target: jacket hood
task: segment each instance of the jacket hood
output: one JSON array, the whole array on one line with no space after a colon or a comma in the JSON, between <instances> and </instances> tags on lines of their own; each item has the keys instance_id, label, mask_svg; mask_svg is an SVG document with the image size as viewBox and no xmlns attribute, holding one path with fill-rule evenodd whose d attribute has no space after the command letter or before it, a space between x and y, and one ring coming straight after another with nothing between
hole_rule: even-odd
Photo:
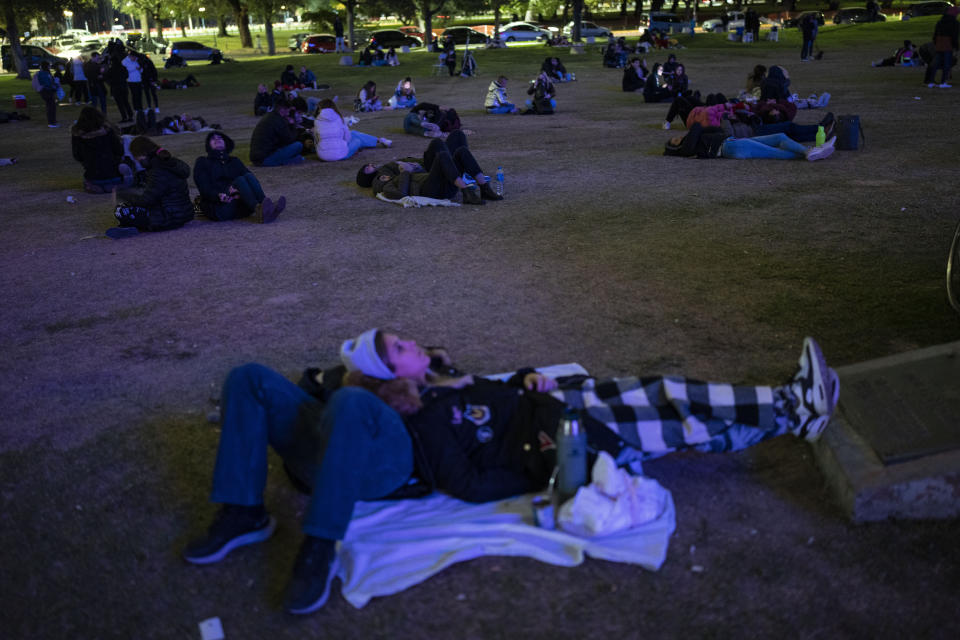
<instances>
[{"instance_id":1,"label":"jacket hood","mask_svg":"<svg viewBox=\"0 0 960 640\"><path fill-rule=\"evenodd\" d=\"M231 138L220 130L209 132L205 140L205 149L207 154L220 155L230 155L234 149L235 143ZM215 135L219 136L225 141L225 147L223 152L215 151L210 147L210 138Z\"/></svg>"},{"instance_id":2,"label":"jacket hood","mask_svg":"<svg viewBox=\"0 0 960 640\"><path fill-rule=\"evenodd\" d=\"M785 85L790 83L782 67L774 65L770 67L767 74L768 80L776 84L780 84Z\"/></svg>"},{"instance_id":3,"label":"jacket hood","mask_svg":"<svg viewBox=\"0 0 960 640\"><path fill-rule=\"evenodd\" d=\"M329 122L337 122L342 121L341 116L334 110L330 108L325 108L320 110L317 119Z\"/></svg>"},{"instance_id":4,"label":"jacket hood","mask_svg":"<svg viewBox=\"0 0 960 640\"><path fill-rule=\"evenodd\" d=\"M179 178L186 179L190 176L191 170L189 166L184 162L172 156L168 158L163 158L155 155L150 162L150 168L155 168L162 169L170 173Z\"/></svg>"}]
</instances>

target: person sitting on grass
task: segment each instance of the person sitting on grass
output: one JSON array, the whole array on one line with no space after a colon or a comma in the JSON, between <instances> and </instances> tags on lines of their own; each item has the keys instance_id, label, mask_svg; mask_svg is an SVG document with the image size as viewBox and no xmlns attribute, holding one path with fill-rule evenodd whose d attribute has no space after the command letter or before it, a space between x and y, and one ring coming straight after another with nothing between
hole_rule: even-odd
<instances>
[{"instance_id":1,"label":"person sitting on grass","mask_svg":"<svg viewBox=\"0 0 960 640\"><path fill-rule=\"evenodd\" d=\"M488 88L484 104L487 113L494 114L516 114L520 110L512 103L508 101L506 88L509 79L506 76L500 75L496 80L492 81Z\"/></svg>"},{"instance_id":2,"label":"person sitting on grass","mask_svg":"<svg viewBox=\"0 0 960 640\"><path fill-rule=\"evenodd\" d=\"M129 149L133 158L145 168L144 188L140 190L126 190L118 192L118 203L114 212L118 226L107 231L108 237L119 238L134 235L142 231L163 231L177 229L194 218L194 210L187 181L190 175L190 167L147 137L139 135L131 141Z\"/></svg>"},{"instance_id":3,"label":"person sitting on grass","mask_svg":"<svg viewBox=\"0 0 960 640\"><path fill-rule=\"evenodd\" d=\"M650 103L672 101L674 97L674 93L663 71L663 66L659 63L655 63L645 83L643 93L645 102Z\"/></svg>"},{"instance_id":4,"label":"person sitting on grass","mask_svg":"<svg viewBox=\"0 0 960 640\"><path fill-rule=\"evenodd\" d=\"M296 89L301 86L292 64L287 64L280 78L280 82L284 89L284 90L288 91Z\"/></svg>"},{"instance_id":5,"label":"person sitting on grass","mask_svg":"<svg viewBox=\"0 0 960 640\"><path fill-rule=\"evenodd\" d=\"M182 80L177 80L166 78L159 80L159 88L163 90L184 89L199 86L199 82L193 74L190 74Z\"/></svg>"},{"instance_id":6,"label":"person sitting on grass","mask_svg":"<svg viewBox=\"0 0 960 640\"><path fill-rule=\"evenodd\" d=\"M305 66L301 66L301 69L297 79L300 86L304 88L315 89L317 88L317 78L314 73Z\"/></svg>"},{"instance_id":7,"label":"person sitting on grass","mask_svg":"<svg viewBox=\"0 0 960 640\"><path fill-rule=\"evenodd\" d=\"M390 47L386 55L386 62L387 66L393 66L391 67L399 66L400 63L395 47Z\"/></svg>"},{"instance_id":8,"label":"person sitting on grass","mask_svg":"<svg viewBox=\"0 0 960 640\"><path fill-rule=\"evenodd\" d=\"M330 99L324 99L319 103L320 110L314 124L314 137L316 152L319 159L323 161L338 161L352 157L360 149L380 146L389 148L393 144L390 140L351 130L344 120L335 103Z\"/></svg>"},{"instance_id":9,"label":"person sitting on grass","mask_svg":"<svg viewBox=\"0 0 960 640\"><path fill-rule=\"evenodd\" d=\"M257 92L254 103L254 115L259 117L264 115L273 109L274 97L272 94L267 91L266 85L261 83L258 86Z\"/></svg>"},{"instance_id":10,"label":"person sitting on grass","mask_svg":"<svg viewBox=\"0 0 960 640\"><path fill-rule=\"evenodd\" d=\"M689 78L686 73L684 65L680 64L677 64L673 71L671 80L670 81L671 89L676 96L684 95L689 92Z\"/></svg>"},{"instance_id":11,"label":"person sitting on grass","mask_svg":"<svg viewBox=\"0 0 960 640\"><path fill-rule=\"evenodd\" d=\"M377 92L376 84L373 80L369 80L359 90L354 102L354 110L360 112L372 112L382 110L383 106Z\"/></svg>"},{"instance_id":12,"label":"person sitting on grass","mask_svg":"<svg viewBox=\"0 0 960 640\"><path fill-rule=\"evenodd\" d=\"M786 69L778 65L773 65L768 70L766 76L760 83L760 94L759 99L765 101L770 99L777 100L785 100L789 98L791 94L790 87L790 78Z\"/></svg>"},{"instance_id":13,"label":"person sitting on grass","mask_svg":"<svg viewBox=\"0 0 960 640\"><path fill-rule=\"evenodd\" d=\"M914 66L919 59L917 48L910 40L903 40L903 46L895 50L892 56L880 59L871 63L872 67L881 67L901 65L902 66Z\"/></svg>"},{"instance_id":14,"label":"person sitting on grass","mask_svg":"<svg viewBox=\"0 0 960 640\"><path fill-rule=\"evenodd\" d=\"M762 136L739 138L732 137L732 130L728 127L705 127L699 123L692 125L686 135L673 137L665 144L664 155L685 157L712 158L722 157L733 159L805 159L809 161L823 160L833 154L836 137L831 137L824 145L809 148L791 138L785 133L780 132Z\"/></svg>"},{"instance_id":15,"label":"person sitting on grass","mask_svg":"<svg viewBox=\"0 0 960 640\"><path fill-rule=\"evenodd\" d=\"M205 144L206 155L196 158L193 170L193 176L200 195L200 207L206 217L213 221L224 221L242 218L255 214L258 222L267 223L274 221L285 208L286 198L281 195L275 203L265 195L259 182L240 159L231 155L234 145L233 140L221 131L215 131L208 134Z\"/></svg>"},{"instance_id":16,"label":"person sitting on grass","mask_svg":"<svg viewBox=\"0 0 960 640\"><path fill-rule=\"evenodd\" d=\"M417 101L415 88L409 75L398 83L393 96L389 100L389 105L391 109L410 108L416 105Z\"/></svg>"},{"instance_id":17,"label":"person sitting on grass","mask_svg":"<svg viewBox=\"0 0 960 640\"><path fill-rule=\"evenodd\" d=\"M523 114L537 114L546 115L553 114L556 108L555 89L550 77L545 71L541 71L537 78L533 81L527 91L528 95L534 96L526 101L527 110Z\"/></svg>"},{"instance_id":18,"label":"person sitting on grass","mask_svg":"<svg viewBox=\"0 0 960 640\"><path fill-rule=\"evenodd\" d=\"M762 84L766 77L767 71L767 67L761 64L757 64L754 68L752 72L748 74L745 87L745 92L749 95L758 98L760 97Z\"/></svg>"},{"instance_id":19,"label":"person sitting on grass","mask_svg":"<svg viewBox=\"0 0 960 640\"><path fill-rule=\"evenodd\" d=\"M297 139L297 134L290 119L292 108L289 102L285 99L275 101L274 110L264 115L257 124L252 133L250 147L250 161L257 166L278 166L292 164L301 164L303 160L303 143Z\"/></svg>"},{"instance_id":20,"label":"person sitting on grass","mask_svg":"<svg viewBox=\"0 0 960 640\"><path fill-rule=\"evenodd\" d=\"M230 370L221 393L221 427L210 501L221 505L205 535L185 545L182 557L196 565L215 564L239 547L266 541L275 531L276 521L264 504L270 445L279 454L291 479L311 495L300 526L304 535L284 597L284 609L293 614L310 614L327 604L339 566L336 542L343 540L358 500L419 497L438 489L466 502L483 503L545 489L557 462L556 443L559 420L567 409L579 411L586 434L589 466L602 451L611 455L619 465L637 473L642 461L678 451L723 452L741 450L783 434L816 441L829 423L839 398L839 379L813 338L804 340L796 374L779 386L749 386L699 381L678 376L627 377L598 380L584 375L553 379L528 368L520 369L504 383L458 372L444 349L426 349L393 333L372 328L341 344L340 365L324 370L307 368L297 385L263 365L250 363Z\"/></svg>"},{"instance_id":21,"label":"person sitting on grass","mask_svg":"<svg viewBox=\"0 0 960 640\"><path fill-rule=\"evenodd\" d=\"M403 121L404 132L414 135L429 137L442 137L453 131L461 130L461 122L458 114L453 107L445 107L431 103L420 103L411 109Z\"/></svg>"},{"instance_id":22,"label":"person sitting on grass","mask_svg":"<svg viewBox=\"0 0 960 640\"><path fill-rule=\"evenodd\" d=\"M487 178L469 149L466 136L462 131L455 131L445 140L435 139L430 142L422 159L408 159L388 163L380 166L370 163L360 168L357 175L357 184L363 187L372 187L374 195L381 193L387 198L398 199L408 195L429 197L436 199L453 199L460 191L465 204L482 205L487 200L503 200L493 190ZM472 175L472 184L463 177Z\"/></svg>"},{"instance_id":23,"label":"person sitting on grass","mask_svg":"<svg viewBox=\"0 0 960 640\"><path fill-rule=\"evenodd\" d=\"M85 191L89 193L110 193L115 187L122 186L129 187L133 182L133 170L122 162L124 153L123 144L115 127L107 123L102 113L92 106L84 106L71 130L71 144L73 157L84 166L83 182Z\"/></svg>"},{"instance_id":24,"label":"person sitting on grass","mask_svg":"<svg viewBox=\"0 0 960 640\"><path fill-rule=\"evenodd\" d=\"M573 80L573 74L567 71L565 67L559 59L555 56L550 56L545 59L541 66L541 70L547 74L551 80L559 82L568 82Z\"/></svg>"},{"instance_id":25,"label":"person sitting on grass","mask_svg":"<svg viewBox=\"0 0 960 640\"><path fill-rule=\"evenodd\" d=\"M648 72L645 63L646 62L635 56L630 59L628 64L625 66L622 81L622 90L625 92L643 92Z\"/></svg>"}]
</instances>

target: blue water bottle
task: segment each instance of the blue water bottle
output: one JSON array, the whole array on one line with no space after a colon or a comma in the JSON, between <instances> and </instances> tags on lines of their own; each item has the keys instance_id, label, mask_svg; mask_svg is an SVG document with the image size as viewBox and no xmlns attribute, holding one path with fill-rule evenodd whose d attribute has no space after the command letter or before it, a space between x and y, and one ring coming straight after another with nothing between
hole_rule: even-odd
<instances>
[{"instance_id":1,"label":"blue water bottle","mask_svg":"<svg viewBox=\"0 0 960 640\"><path fill-rule=\"evenodd\" d=\"M497 170L496 177L495 191L498 196L503 196L504 190L504 173L502 167L498 166Z\"/></svg>"},{"instance_id":2,"label":"blue water bottle","mask_svg":"<svg viewBox=\"0 0 960 640\"><path fill-rule=\"evenodd\" d=\"M557 435L557 462L558 472L556 488L561 503L576 494L579 487L587 484L587 437L579 413L575 409L567 408L564 412L559 425Z\"/></svg>"}]
</instances>

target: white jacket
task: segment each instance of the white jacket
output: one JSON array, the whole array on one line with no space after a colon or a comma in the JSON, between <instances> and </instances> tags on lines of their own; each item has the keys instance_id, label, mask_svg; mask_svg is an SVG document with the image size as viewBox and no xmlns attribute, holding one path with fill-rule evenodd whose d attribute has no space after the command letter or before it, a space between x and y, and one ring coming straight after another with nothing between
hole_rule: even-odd
<instances>
[{"instance_id":1,"label":"white jacket","mask_svg":"<svg viewBox=\"0 0 960 640\"><path fill-rule=\"evenodd\" d=\"M327 161L337 161L346 158L349 152L348 145L351 133L349 128L338 113L334 110L329 108L323 108L315 119L314 128L314 137L317 155L320 160Z\"/></svg>"},{"instance_id":2,"label":"white jacket","mask_svg":"<svg viewBox=\"0 0 960 640\"><path fill-rule=\"evenodd\" d=\"M141 75L142 69L138 61L127 56L122 59L122 64L127 70L128 74L127 81L133 83L137 83L141 82Z\"/></svg>"}]
</instances>

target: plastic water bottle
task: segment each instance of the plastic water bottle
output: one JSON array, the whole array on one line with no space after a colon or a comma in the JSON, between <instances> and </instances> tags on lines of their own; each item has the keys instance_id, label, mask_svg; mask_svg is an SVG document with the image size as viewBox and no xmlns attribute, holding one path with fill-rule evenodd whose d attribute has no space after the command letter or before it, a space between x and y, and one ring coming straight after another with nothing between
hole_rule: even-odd
<instances>
[{"instance_id":1,"label":"plastic water bottle","mask_svg":"<svg viewBox=\"0 0 960 640\"><path fill-rule=\"evenodd\" d=\"M498 166L496 176L495 191L497 195L502 196L504 192L504 173L502 167Z\"/></svg>"},{"instance_id":2,"label":"plastic water bottle","mask_svg":"<svg viewBox=\"0 0 960 640\"><path fill-rule=\"evenodd\" d=\"M824 128L821 124L818 128L816 135L816 146L818 147L824 145L826 137Z\"/></svg>"},{"instance_id":3,"label":"plastic water bottle","mask_svg":"<svg viewBox=\"0 0 960 640\"><path fill-rule=\"evenodd\" d=\"M558 473L556 489L562 502L576 494L578 488L587 483L587 441L586 432L582 424L579 413L575 410L567 408L561 419L557 434L557 459Z\"/></svg>"}]
</instances>

